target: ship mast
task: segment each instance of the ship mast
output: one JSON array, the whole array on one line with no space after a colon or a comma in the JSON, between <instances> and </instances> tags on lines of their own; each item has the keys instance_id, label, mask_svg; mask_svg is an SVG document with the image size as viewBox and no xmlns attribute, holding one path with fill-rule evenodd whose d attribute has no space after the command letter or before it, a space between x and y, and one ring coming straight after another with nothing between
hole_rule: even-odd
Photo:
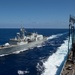
<instances>
[{"instance_id":1,"label":"ship mast","mask_svg":"<svg viewBox=\"0 0 75 75\"><path fill-rule=\"evenodd\" d=\"M25 34L25 30L22 26L20 30L22 35L21 36L22 39L24 39Z\"/></svg>"}]
</instances>

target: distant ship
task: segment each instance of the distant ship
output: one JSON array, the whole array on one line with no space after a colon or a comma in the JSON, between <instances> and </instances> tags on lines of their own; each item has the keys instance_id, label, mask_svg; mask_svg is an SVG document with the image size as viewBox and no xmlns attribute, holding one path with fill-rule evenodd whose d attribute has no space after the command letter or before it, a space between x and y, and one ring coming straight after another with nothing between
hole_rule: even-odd
<instances>
[{"instance_id":1,"label":"distant ship","mask_svg":"<svg viewBox=\"0 0 75 75\"><path fill-rule=\"evenodd\" d=\"M17 51L26 50L37 46L41 44L47 40L47 37L44 36L36 33L30 33L27 35L25 35L26 32L24 28L21 28L20 31L21 32L16 34L18 35L14 38L10 39L8 43L4 43L6 44L0 46L0 55L4 55L11 54Z\"/></svg>"}]
</instances>

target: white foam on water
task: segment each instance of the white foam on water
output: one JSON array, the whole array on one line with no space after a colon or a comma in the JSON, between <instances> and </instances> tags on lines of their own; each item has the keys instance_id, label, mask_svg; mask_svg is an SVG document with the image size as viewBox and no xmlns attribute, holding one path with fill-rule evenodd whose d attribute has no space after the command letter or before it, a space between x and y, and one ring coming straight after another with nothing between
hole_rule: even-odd
<instances>
[{"instance_id":1,"label":"white foam on water","mask_svg":"<svg viewBox=\"0 0 75 75\"><path fill-rule=\"evenodd\" d=\"M43 46L44 45L38 45L37 48L39 48Z\"/></svg>"},{"instance_id":2,"label":"white foam on water","mask_svg":"<svg viewBox=\"0 0 75 75\"><path fill-rule=\"evenodd\" d=\"M34 49L34 47L30 47L32 48L28 48L30 49Z\"/></svg>"},{"instance_id":3,"label":"white foam on water","mask_svg":"<svg viewBox=\"0 0 75 75\"><path fill-rule=\"evenodd\" d=\"M48 37L47 40L49 40L57 37L57 35L52 35Z\"/></svg>"},{"instance_id":4,"label":"white foam on water","mask_svg":"<svg viewBox=\"0 0 75 75\"><path fill-rule=\"evenodd\" d=\"M59 37L63 35L69 33L67 32L59 34L49 36L47 39L48 40Z\"/></svg>"},{"instance_id":5,"label":"white foam on water","mask_svg":"<svg viewBox=\"0 0 75 75\"><path fill-rule=\"evenodd\" d=\"M45 68L44 73L43 71L41 75L55 75L58 69L58 68L61 64L68 52L68 40L69 39L65 40L63 44L61 44L61 46L57 48L57 52L55 53L46 60L48 61L43 62L43 64ZM71 41L70 43L70 48L71 46Z\"/></svg>"},{"instance_id":6,"label":"white foam on water","mask_svg":"<svg viewBox=\"0 0 75 75\"><path fill-rule=\"evenodd\" d=\"M65 34L68 34L68 32L64 32L66 33L58 34L56 35L61 36Z\"/></svg>"},{"instance_id":7,"label":"white foam on water","mask_svg":"<svg viewBox=\"0 0 75 75\"><path fill-rule=\"evenodd\" d=\"M44 70L43 63L42 59L38 64L37 62L37 67L36 65L37 71L41 71Z\"/></svg>"},{"instance_id":8,"label":"white foam on water","mask_svg":"<svg viewBox=\"0 0 75 75\"><path fill-rule=\"evenodd\" d=\"M29 49L24 49L22 50L13 52L9 54L1 54L0 57L6 56L12 54L19 54L19 53L27 50Z\"/></svg>"},{"instance_id":9,"label":"white foam on water","mask_svg":"<svg viewBox=\"0 0 75 75\"><path fill-rule=\"evenodd\" d=\"M29 49L24 49L22 50L13 52L13 54L18 54L24 51L25 51Z\"/></svg>"},{"instance_id":10,"label":"white foam on water","mask_svg":"<svg viewBox=\"0 0 75 75\"><path fill-rule=\"evenodd\" d=\"M8 55L10 54L3 54L1 55L0 56L1 57Z\"/></svg>"},{"instance_id":11,"label":"white foam on water","mask_svg":"<svg viewBox=\"0 0 75 75\"><path fill-rule=\"evenodd\" d=\"M17 71L18 75L25 75L25 74L29 73L29 71L25 71L19 70Z\"/></svg>"},{"instance_id":12,"label":"white foam on water","mask_svg":"<svg viewBox=\"0 0 75 75\"><path fill-rule=\"evenodd\" d=\"M36 67L37 69L37 71L42 71L42 67L38 62Z\"/></svg>"}]
</instances>

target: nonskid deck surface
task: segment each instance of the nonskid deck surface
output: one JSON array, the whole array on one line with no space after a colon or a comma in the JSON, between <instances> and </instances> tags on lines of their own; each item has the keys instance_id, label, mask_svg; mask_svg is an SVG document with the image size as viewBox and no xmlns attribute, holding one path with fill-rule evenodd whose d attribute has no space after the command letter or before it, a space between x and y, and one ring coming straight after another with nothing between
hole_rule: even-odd
<instances>
[{"instance_id":1,"label":"nonskid deck surface","mask_svg":"<svg viewBox=\"0 0 75 75\"><path fill-rule=\"evenodd\" d=\"M71 61L68 60L64 66L64 67L61 74L59 75L75 75L75 64Z\"/></svg>"},{"instance_id":2,"label":"nonskid deck surface","mask_svg":"<svg viewBox=\"0 0 75 75\"><path fill-rule=\"evenodd\" d=\"M75 58L71 57L73 56L73 51L71 50L69 55L68 56L66 61L64 65L60 75L75 75L75 60L74 62Z\"/></svg>"}]
</instances>

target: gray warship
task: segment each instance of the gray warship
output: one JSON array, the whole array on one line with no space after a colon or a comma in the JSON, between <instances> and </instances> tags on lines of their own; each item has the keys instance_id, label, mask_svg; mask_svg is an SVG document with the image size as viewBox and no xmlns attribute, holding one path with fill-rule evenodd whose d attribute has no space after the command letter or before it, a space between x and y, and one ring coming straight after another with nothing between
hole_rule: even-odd
<instances>
[{"instance_id":1,"label":"gray warship","mask_svg":"<svg viewBox=\"0 0 75 75\"><path fill-rule=\"evenodd\" d=\"M27 32L24 28L21 28L19 34L18 32L16 37L9 40L9 42L4 44L0 46L0 55L6 55L14 53L14 52L24 50L28 50L29 49L37 46L40 45L47 40L47 37L44 36L40 34L34 33L30 33L27 35L24 34Z\"/></svg>"}]
</instances>

